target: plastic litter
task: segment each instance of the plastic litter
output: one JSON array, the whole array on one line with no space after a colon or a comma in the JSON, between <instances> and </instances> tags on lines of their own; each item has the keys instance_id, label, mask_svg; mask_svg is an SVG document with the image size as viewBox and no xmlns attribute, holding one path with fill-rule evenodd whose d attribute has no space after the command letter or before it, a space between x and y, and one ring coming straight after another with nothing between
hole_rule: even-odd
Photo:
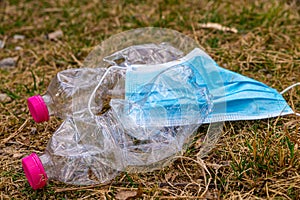
<instances>
[{"instance_id":1,"label":"plastic litter","mask_svg":"<svg viewBox=\"0 0 300 200\"><path fill-rule=\"evenodd\" d=\"M80 68L76 69L70 69L59 72L52 80L49 85L46 94L33 96L27 99L28 107L31 114L36 123L44 122L49 120L50 116L55 116L63 119L68 116L72 116L73 112L75 112L73 105L76 105L76 108L81 107L86 107L86 105L81 105L85 102L81 100L84 99L92 89L93 90L99 78L107 71L103 68Z\"/></svg>"},{"instance_id":2,"label":"plastic litter","mask_svg":"<svg viewBox=\"0 0 300 200\"><path fill-rule=\"evenodd\" d=\"M167 165L181 152L187 147L193 134L199 127L204 119L211 111L212 106L211 97L206 86L197 85L193 75L193 70L180 65L165 69L156 74L152 74L147 83L140 85L138 89L128 90L129 85L127 79L130 75L129 70L135 71L134 66L143 64L150 69L161 63L176 62L188 54L191 47L195 47L194 43L187 42L190 46L186 48L163 42L157 43L130 45L125 48L95 57L102 60L93 65L94 60L88 57L85 64L86 68L67 70L59 73L52 81L45 95L31 97L28 101L28 105L34 120L38 122L47 121L50 115L55 115L65 120L51 138L44 154L38 156L34 153L26 157L22 161L25 174L32 188L37 189L44 187L48 179L59 180L66 183L80 185L87 185L106 182L114 178L120 171L137 172L145 172L159 169ZM217 139L220 132L220 123L209 126L208 133L203 140L203 145L199 152L203 156L210 150ZM131 37L135 35L139 30L131 32ZM161 118L155 119L162 113L166 113ZM98 52L98 48L90 55L94 55ZM171 35L177 34L171 31Z\"/></svg>"}]
</instances>

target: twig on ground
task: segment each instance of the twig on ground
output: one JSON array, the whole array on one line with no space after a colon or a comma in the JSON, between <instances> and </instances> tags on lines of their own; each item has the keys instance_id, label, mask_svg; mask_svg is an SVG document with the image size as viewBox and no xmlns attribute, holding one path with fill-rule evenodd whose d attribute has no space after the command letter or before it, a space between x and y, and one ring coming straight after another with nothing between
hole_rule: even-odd
<instances>
[{"instance_id":1,"label":"twig on ground","mask_svg":"<svg viewBox=\"0 0 300 200\"><path fill-rule=\"evenodd\" d=\"M83 63L78 60L75 56L74 54L70 53L71 56L76 63L81 67L83 66Z\"/></svg>"},{"instance_id":2,"label":"twig on ground","mask_svg":"<svg viewBox=\"0 0 300 200\"><path fill-rule=\"evenodd\" d=\"M19 127L20 128L8 137L2 140L1 143L4 144L5 144L10 140L16 136L22 131L29 120L30 119L26 119L24 123Z\"/></svg>"},{"instance_id":3,"label":"twig on ground","mask_svg":"<svg viewBox=\"0 0 300 200\"><path fill-rule=\"evenodd\" d=\"M205 23L199 24L199 27L202 28L207 28L219 30L221 31L228 32L238 33L238 30L235 28L233 28L227 27L217 23L212 23L208 22L210 23Z\"/></svg>"}]
</instances>

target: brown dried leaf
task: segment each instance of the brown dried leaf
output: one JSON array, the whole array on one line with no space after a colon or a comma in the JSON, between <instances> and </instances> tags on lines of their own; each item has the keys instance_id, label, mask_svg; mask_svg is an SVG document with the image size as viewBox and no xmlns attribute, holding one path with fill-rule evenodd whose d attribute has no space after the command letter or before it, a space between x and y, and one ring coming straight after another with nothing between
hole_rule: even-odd
<instances>
[{"instance_id":1,"label":"brown dried leaf","mask_svg":"<svg viewBox=\"0 0 300 200\"><path fill-rule=\"evenodd\" d=\"M123 191L119 191L115 196L116 199L121 200L128 200L128 199L136 197L138 194L138 192L137 191L127 190L121 190Z\"/></svg>"},{"instance_id":2,"label":"brown dried leaf","mask_svg":"<svg viewBox=\"0 0 300 200\"><path fill-rule=\"evenodd\" d=\"M13 154L13 158L20 158L24 156L24 154L23 153L19 153L17 152Z\"/></svg>"},{"instance_id":3,"label":"brown dried leaf","mask_svg":"<svg viewBox=\"0 0 300 200\"><path fill-rule=\"evenodd\" d=\"M24 40L25 38L25 36L23 35L15 34L13 37L14 40L16 41L20 40Z\"/></svg>"},{"instance_id":4,"label":"brown dried leaf","mask_svg":"<svg viewBox=\"0 0 300 200\"><path fill-rule=\"evenodd\" d=\"M51 33L48 34L47 37L49 40L57 40L57 39L62 37L63 35L63 34L62 30L59 30L55 31Z\"/></svg>"},{"instance_id":5,"label":"brown dried leaf","mask_svg":"<svg viewBox=\"0 0 300 200\"><path fill-rule=\"evenodd\" d=\"M8 95L4 93L0 93L0 102L2 102L6 103L10 101L11 101L11 99Z\"/></svg>"}]
</instances>

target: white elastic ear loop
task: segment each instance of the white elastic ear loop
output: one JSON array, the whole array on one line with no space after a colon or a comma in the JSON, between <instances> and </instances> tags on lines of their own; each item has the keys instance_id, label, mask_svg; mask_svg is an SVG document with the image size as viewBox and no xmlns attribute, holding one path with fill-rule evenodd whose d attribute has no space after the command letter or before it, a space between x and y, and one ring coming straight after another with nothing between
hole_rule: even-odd
<instances>
[{"instance_id":1,"label":"white elastic ear loop","mask_svg":"<svg viewBox=\"0 0 300 200\"><path fill-rule=\"evenodd\" d=\"M282 94L283 94L289 90L295 87L300 85L300 82L298 82L288 87L279 93ZM300 116L300 113L298 113L294 112L295 115Z\"/></svg>"},{"instance_id":2,"label":"white elastic ear loop","mask_svg":"<svg viewBox=\"0 0 300 200\"><path fill-rule=\"evenodd\" d=\"M98 84L95 88L90 97L88 103L88 110L91 115L91 116L95 116L96 115L92 112L91 108L91 104L92 100L94 97L96 92L102 83L104 79L107 75L112 69L121 69L123 70L127 68L125 67L116 66L112 66L110 67L109 67L101 78Z\"/></svg>"}]
</instances>

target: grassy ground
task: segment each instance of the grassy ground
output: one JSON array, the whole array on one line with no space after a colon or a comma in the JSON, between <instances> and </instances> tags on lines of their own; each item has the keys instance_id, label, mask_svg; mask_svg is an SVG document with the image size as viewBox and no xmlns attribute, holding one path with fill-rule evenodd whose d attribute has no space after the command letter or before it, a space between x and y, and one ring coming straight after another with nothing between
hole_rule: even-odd
<instances>
[{"instance_id":1,"label":"grassy ground","mask_svg":"<svg viewBox=\"0 0 300 200\"><path fill-rule=\"evenodd\" d=\"M93 47L111 35L133 28L149 26L154 26L174 29L196 39L221 66L256 79L280 91L286 87L300 80L300 5L293 1L262 0L244 1L229 0L223 1L207 1L151 0L105 1L101 3L91 0L74 1L70 0L12 0L0 1L0 40L5 41L5 47L0 50L0 58L15 57L19 59L16 68L0 70L0 93L6 94L11 98L0 103L0 199L112 199L127 195L147 199L194 199L198 198L217 199L300 199L300 178L299 171L300 117L289 116L272 119L226 123L224 127L224 131L217 145L202 163L196 160L195 155L197 145L193 144L184 155L167 168L147 174L132 174L122 173L110 184L96 187L78 188L52 180L44 190L34 191L29 187L22 171L20 159L33 151L42 153L51 135L59 125L59 120L52 118L48 123L36 124L30 118L25 99L31 95L44 92L52 77L59 71L69 68L78 67ZM199 23L213 22L239 29L238 34L209 29L200 28ZM300 89L296 88L284 95L289 104L296 110L300 111ZM62 30L64 35L55 41L46 39L45 35L57 30ZM12 37L17 34L25 35L25 39L17 40ZM22 50L14 50L18 45Z\"/></svg>"}]
</instances>

